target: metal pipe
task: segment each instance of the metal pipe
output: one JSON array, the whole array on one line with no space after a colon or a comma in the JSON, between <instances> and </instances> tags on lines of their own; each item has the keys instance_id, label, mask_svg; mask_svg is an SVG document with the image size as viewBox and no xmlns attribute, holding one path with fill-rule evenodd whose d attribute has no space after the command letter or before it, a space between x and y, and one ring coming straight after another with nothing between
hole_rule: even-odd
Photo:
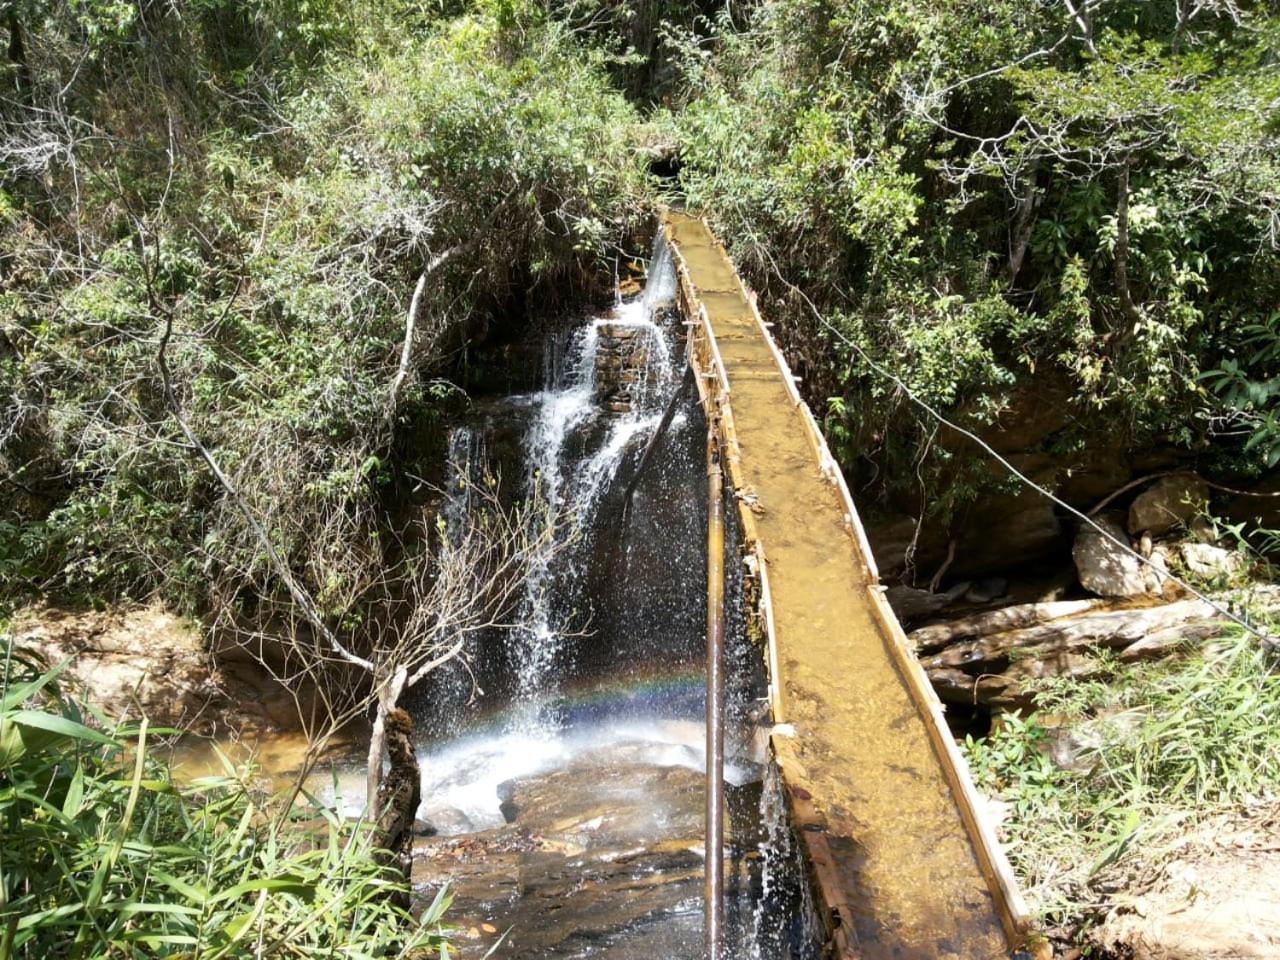
<instances>
[{"instance_id":1,"label":"metal pipe","mask_svg":"<svg viewBox=\"0 0 1280 960\"><path fill-rule=\"evenodd\" d=\"M622 520L625 525L630 505L636 488L660 440L670 425L680 401L694 383L694 371L692 365L688 365L681 381L668 403L658 425L645 447L640 460L624 492L622 514Z\"/></svg>"},{"instance_id":2,"label":"metal pipe","mask_svg":"<svg viewBox=\"0 0 1280 960\"><path fill-rule=\"evenodd\" d=\"M723 897L724 867L723 849L724 833L723 815L724 723L724 526L723 485L717 437L719 423L713 418L708 424L707 453L708 488L707 584L706 765L706 818L704 899L704 935L707 960L721 960L724 916Z\"/></svg>"}]
</instances>

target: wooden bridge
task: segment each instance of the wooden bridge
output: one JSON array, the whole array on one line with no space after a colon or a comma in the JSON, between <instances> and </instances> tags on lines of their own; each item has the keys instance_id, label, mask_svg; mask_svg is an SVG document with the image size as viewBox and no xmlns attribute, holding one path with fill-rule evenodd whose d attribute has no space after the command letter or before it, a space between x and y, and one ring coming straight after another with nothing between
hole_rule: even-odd
<instances>
[{"instance_id":1,"label":"wooden bridge","mask_svg":"<svg viewBox=\"0 0 1280 960\"><path fill-rule=\"evenodd\" d=\"M1032 935L1022 898L942 715L942 709L887 602L850 493L785 362L725 251L701 219L669 211L662 222L679 278L681 306L690 325L691 359L703 406L734 492L755 599L757 628L767 651L773 718L772 747L788 791L794 825L805 846L831 955L862 960L988 960L999 957L1048 957L1047 945Z\"/></svg>"}]
</instances>

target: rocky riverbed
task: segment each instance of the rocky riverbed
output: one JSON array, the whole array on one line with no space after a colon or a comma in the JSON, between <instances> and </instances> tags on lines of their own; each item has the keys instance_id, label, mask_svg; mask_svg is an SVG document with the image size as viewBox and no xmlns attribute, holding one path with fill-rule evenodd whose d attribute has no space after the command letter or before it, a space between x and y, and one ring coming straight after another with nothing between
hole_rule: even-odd
<instances>
[{"instance_id":1,"label":"rocky riverbed","mask_svg":"<svg viewBox=\"0 0 1280 960\"><path fill-rule=\"evenodd\" d=\"M415 845L414 886L425 902L447 883L454 901L448 916L458 927L464 955L479 958L496 945L495 957L647 959L654 957L697 957L702 951L702 917L704 776L689 766L654 764L643 744L614 744L578 755L568 765L499 783L496 794L507 823L490 830L420 838ZM750 907L752 885L759 891L766 854L760 849L766 838L758 826L762 782L756 780L729 787L730 824L726 842L728 891L727 918L735 956L754 956L757 932L777 940L779 932L759 931Z\"/></svg>"}]
</instances>

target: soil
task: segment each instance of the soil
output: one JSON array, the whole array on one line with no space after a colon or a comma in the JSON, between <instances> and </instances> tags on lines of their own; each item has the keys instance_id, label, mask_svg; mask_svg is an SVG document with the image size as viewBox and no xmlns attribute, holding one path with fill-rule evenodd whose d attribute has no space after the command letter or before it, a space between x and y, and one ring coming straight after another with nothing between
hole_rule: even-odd
<instances>
[{"instance_id":1,"label":"soil","mask_svg":"<svg viewBox=\"0 0 1280 960\"><path fill-rule=\"evenodd\" d=\"M1238 960L1280 957L1280 802L1273 801L1246 811L1210 818L1186 834L1173 849L1163 853L1147 877L1136 880L1117 900L1106 920L1088 936L1090 951L1082 955L1127 960ZM1067 960L1083 954L1078 950L1061 954Z\"/></svg>"}]
</instances>

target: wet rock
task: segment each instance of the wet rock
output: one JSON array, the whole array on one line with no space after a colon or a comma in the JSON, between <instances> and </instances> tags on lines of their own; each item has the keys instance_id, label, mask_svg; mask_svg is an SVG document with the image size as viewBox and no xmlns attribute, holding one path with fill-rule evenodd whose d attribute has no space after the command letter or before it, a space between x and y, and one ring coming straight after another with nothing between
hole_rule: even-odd
<instances>
[{"instance_id":1,"label":"wet rock","mask_svg":"<svg viewBox=\"0 0 1280 960\"><path fill-rule=\"evenodd\" d=\"M519 809L514 800L516 780L508 780L499 784L497 788L497 795L499 799L499 810L505 821L509 824L516 822Z\"/></svg>"},{"instance_id":2,"label":"wet rock","mask_svg":"<svg viewBox=\"0 0 1280 960\"><path fill-rule=\"evenodd\" d=\"M435 829L437 834L451 835L470 832L476 828L473 823L463 811L453 807L443 807L430 810L430 823Z\"/></svg>"},{"instance_id":3,"label":"wet rock","mask_svg":"<svg viewBox=\"0 0 1280 960\"><path fill-rule=\"evenodd\" d=\"M497 957L556 958L582 956L643 960L656 956L695 956L701 949L703 775L695 769L634 762L624 746L601 756L590 755L569 767L506 781L498 789L513 823L478 834L421 839L416 846L414 883L421 902L428 902L443 883L449 883L454 900L448 919L459 926L479 958L505 933ZM746 872L756 868L744 852L756 849L754 837L732 850L728 873L736 889L748 887Z\"/></svg>"},{"instance_id":4,"label":"wet rock","mask_svg":"<svg viewBox=\"0 0 1280 960\"><path fill-rule=\"evenodd\" d=\"M426 838L437 836L439 832L438 828L433 822L422 819L415 819L412 828L414 836Z\"/></svg>"},{"instance_id":5,"label":"wet rock","mask_svg":"<svg viewBox=\"0 0 1280 960\"><path fill-rule=\"evenodd\" d=\"M1080 582L1090 592L1106 597L1135 597L1158 592L1161 587L1161 579L1147 565L1087 524L1082 524L1077 534L1072 553ZM1110 514L1095 519L1099 526L1122 544L1128 544L1128 536L1118 519Z\"/></svg>"},{"instance_id":6,"label":"wet rock","mask_svg":"<svg viewBox=\"0 0 1280 960\"><path fill-rule=\"evenodd\" d=\"M1181 473L1162 478L1136 497L1130 507L1128 517L1128 531L1135 535L1145 531L1154 536L1159 536L1187 523L1202 510L1208 499L1209 489L1206 481L1193 474Z\"/></svg>"},{"instance_id":7,"label":"wet rock","mask_svg":"<svg viewBox=\"0 0 1280 960\"><path fill-rule=\"evenodd\" d=\"M619 323L602 323L597 330L599 338L594 359L596 396L610 413L625 413L631 409L632 401L630 390L644 383L647 376L650 347L648 330L633 324Z\"/></svg>"},{"instance_id":8,"label":"wet rock","mask_svg":"<svg viewBox=\"0 0 1280 960\"><path fill-rule=\"evenodd\" d=\"M590 847L636 842L657 836L698 837L702 829L704 778L701 773L687 767L629 764L596 768L590 777L584 777L581 767L575 766L537 776L517 779L504 784L504 815L508 806L512 811L511 821L537 834L572 837Z\"/></svg>"}]
</instances>

